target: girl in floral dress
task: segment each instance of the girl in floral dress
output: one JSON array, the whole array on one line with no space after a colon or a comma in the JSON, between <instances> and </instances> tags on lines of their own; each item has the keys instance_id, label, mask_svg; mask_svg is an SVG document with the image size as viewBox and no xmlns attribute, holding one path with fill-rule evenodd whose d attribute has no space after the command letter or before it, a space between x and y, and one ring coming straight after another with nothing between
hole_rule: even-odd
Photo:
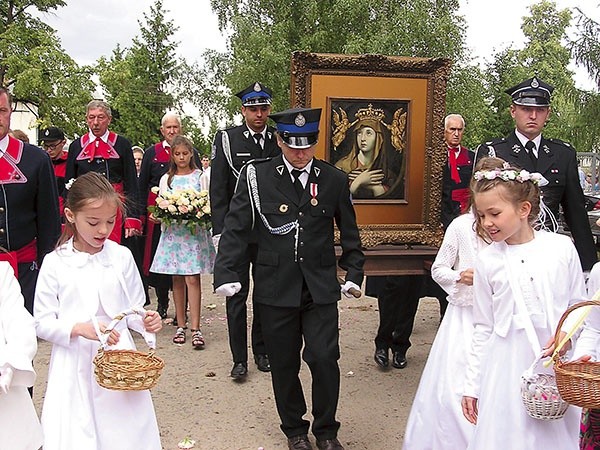
<instances>
[{"instance_id":1,"label":"girl in floral dress","mask_svg":"<svg viewBox=\"0 0 600 450\"><path fill-rule=\"evenodd\" d=\"M178 327L172 342L183 345L186 340L186 287L189 308L193 348L202 349L205 344L200 328L201 294L201 274L212 273L215 256L215 251L209 230L203 226L190 227L187 223L173 222L169 224L162 223L162 232L150 272L173 275L173 293ZM159 181L159 195L169 192L174 193L188 189L192 189L199 192L207 189L202 178L202 171L195 165L193 144L185 136L176 136L171 144L170 165L168 172Z\"/></svg>"}]
</instances>

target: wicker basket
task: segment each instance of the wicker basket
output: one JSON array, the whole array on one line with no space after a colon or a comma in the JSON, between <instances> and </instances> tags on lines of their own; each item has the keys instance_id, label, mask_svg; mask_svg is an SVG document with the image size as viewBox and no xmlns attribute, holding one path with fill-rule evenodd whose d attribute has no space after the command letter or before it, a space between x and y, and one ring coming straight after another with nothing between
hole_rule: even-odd
<instances>
[{"instance_id":1,"label":"wicker basket","mask_svg":"<svg viewBox=\"0 0 600 450\"><path fill-rule=\"evenodd\" d=\"M524 372L521 378L521 397L524 405L529 416L535 419L546 420L553 420L562 418L568 408L569 404L562 399L559 393L554 375L546 373L534 373L534 370L541 360L541 354L535 360L529 369Z\"/></svg>"},{"instance_id":2,"label":"wicker basket","mask_svg":"<svg viewBox=\"0 0 600 450\"><path fill-rule=\"evenodd\" d=\"M600 362L582 362L578 361L566 362L561 361L558 355L554 355L554 368L558 389L563 399L571 404L585 408L596 409L600 408ZM561 328L568 315L574 310L584 306L591 305L600 306L600 301L594 300L589 300L578 303L568 308L562 316L558 324L555 335L555 341L558 341Z\"/></svg>"},{"instance_id":3,"label":"wicker basket","mask_svg":"<svg viewBox=\"0 0 600 450\"><path fill-rule=\"evenodd\" d=\"M144 311L131 310L120 314L112 321L104 332L104 337L100 337L101 345L93 361L95 366L94 371L98 384L106 389L117 390L141 390L150 389L155 386L162 372L164 363L162 359L154 355L154 349L150 348L147 353L134 350L106 350L106 343L107 336L121 319L130 314L137 314L144 315Z\"/></svg>"}]
</instances>

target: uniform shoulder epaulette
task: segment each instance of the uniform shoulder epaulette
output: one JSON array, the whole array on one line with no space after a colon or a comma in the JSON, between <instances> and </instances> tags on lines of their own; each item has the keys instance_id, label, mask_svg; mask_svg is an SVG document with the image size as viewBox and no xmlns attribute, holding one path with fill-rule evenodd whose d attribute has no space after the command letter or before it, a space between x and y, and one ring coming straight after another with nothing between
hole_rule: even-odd
<instances>
[{"instance_id":1,"label":"uniform shoulder epaulette","mask_svg":"<svg viewBox=\"0 0 600 450\"><path fill-rule=\"evenodd\" d=\"M574 150L573 146L569 143L556 138L549 138L547 140L555 144L561 145L573 150Z\"/></svg>"},{"instance_id":2,"label":"uniform shoulder epaulette","mask_svg":"<svg viewBox=\"0 0 600 450\"><path fill-rule=\"evenodd\" d=\"M263 158L257 158L249 160L246 164L255 164L267 162L273 159L273 157L267 157Z\"/></svg>"},{"instance_id":3,"label":"uniform shoulder epaulette","mask_svg":"<svg viewBox=\"0 0 600 450\"><path fill-rule=\"evenodd\" d=\"M492 146L497 145L503 143L504 143L508 140L504 137L499 137L501 138L496 138L492 140L488 141L487 141L481 145Z\"/></svg>"}]
</instances>

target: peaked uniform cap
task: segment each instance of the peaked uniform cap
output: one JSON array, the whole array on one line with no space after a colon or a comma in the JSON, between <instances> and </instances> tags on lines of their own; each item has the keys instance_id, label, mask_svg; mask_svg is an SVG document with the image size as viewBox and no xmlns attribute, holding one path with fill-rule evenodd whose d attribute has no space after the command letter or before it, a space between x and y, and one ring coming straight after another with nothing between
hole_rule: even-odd
<instances>
[{"instance_id":1,"label":"peaked uniform cap","mask_svg":"<svg viewBox=\"0 0 600 450\"><path fill-rule=\"evenodd\" d=\"M242 102L242 106L247 106L270 105L272 101L272 90L266 86L257 81L258 82L253 83L243 90L235 94Z\"/></svg>"},{"instance_id":2,"label":"peaked uniform cap","mask_svg":"<svg viewBox=\"0 0 600 450\"><path fill-rule=\"evenodd\" d=\"M551 95L554 89L555 88L536 77L533 77L522 82L504 91L511 96L514 104L525 106L536 106L541 107L550 106Z\"/></svg>"},{"instance_id":3,"label":"peaked uniform cap","mask_svg":"<svg viewBox=\"0 0 600 450\"><path fill-rule=\"evenodd\" d=\"M321 108L293 108L269 115L269 116L276 124L277 132L282 139L290 148L299 149L305 149L314 145L318 142L319 124L321 113Z\"/></svg>"},{"instance_id":4,"label":"peaked uniform cap","mask_svg":"<svg viewBox=\"0 0 600 450\"><path fill-rule=\"evenodd\" d=\"M41 131L39 139L39 142L45 142L60 141L65 139L64 132L60 128L56 127L49 127Z\"/></svg>"}]
</instances>

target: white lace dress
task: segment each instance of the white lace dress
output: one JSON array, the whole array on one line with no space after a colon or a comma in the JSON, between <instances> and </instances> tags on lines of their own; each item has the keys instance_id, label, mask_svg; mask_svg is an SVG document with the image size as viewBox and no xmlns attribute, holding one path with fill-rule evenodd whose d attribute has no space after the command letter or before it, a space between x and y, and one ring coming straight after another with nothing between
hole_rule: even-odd
<instances>
[{"instance_id":1,"label":"white lace dress","mask_svg":"<svg viewBox=\"0 0 600 450\"><path fill-rule=\"evenodd\" d=\"M472 308L473 302L473 287L457 282L460 278L460 272L475 267L475 260L478 250L487 244L477 238L473 229L475 217L470 212L456 218L449 226L432 268L432 277L448 294L448 307L430 351L411 410L408 420L402 448L406 450L465 450L474 428L463 416L461 404L467 355L470 349L473 326Z\"/></svg>"}]
</instances>

